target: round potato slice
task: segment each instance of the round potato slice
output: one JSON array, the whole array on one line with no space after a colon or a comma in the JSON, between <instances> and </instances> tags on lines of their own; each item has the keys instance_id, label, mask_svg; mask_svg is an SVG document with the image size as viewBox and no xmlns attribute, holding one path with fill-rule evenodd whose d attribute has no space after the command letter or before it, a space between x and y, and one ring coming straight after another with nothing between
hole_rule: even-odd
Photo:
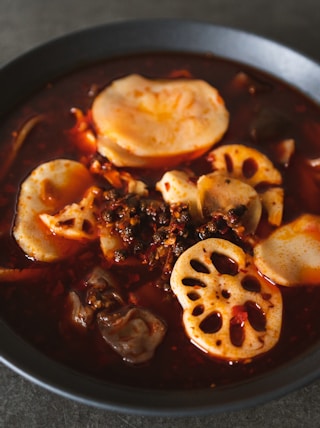
<instances>
[{"instance_id":1,"label":"round potato slice","mask_svg":"<svg viewBox=\"0 0 320 428\"><path fill-rule=\"evenodd\" d=\"M320 284L320 217L314 215L306 214L301 216L297 219L277 229L267 238L255 246L254 251L254 262L261 273L275 283L285 286Z\"/></svg>"},{"instance_id":2,"label":"round potato slice","mask_svg":"<svg viewBox=\"0 0 320 428\"><path fill-rule=\"evenodd\" d=\"M50 262L61 259L73 253L79 248L79 244L53 234L40 219L40 214L54 214L70 203L77 201L82 197L85 191L92 183L92 178L85 166L78 162L66 159L57 159L42 164L32 171L31 173L22 184L18 200L17 213L13 232L15 239L26 255L33 259L45 262Z\"/></svg>"},{"instance_id":3,"label":"round potato slice","mask_svg":"<svg viewBox=\"0 0 320 428\"><path fill-rule=\"evenodd\" d=\"M250 257L239 247L225 240L216 238L212 238L199 242L183 253L178 259L174 267L171 277L171 286L183 309L183 321L186 332L194 344L211 355L231 361L246 360L268 351L277 344L280 335L282 322L282 297L279 289L259 275Z\"/></svg>"},{"instance_id":4,"label":"round potato slice","mask_svg":"<svg viewBox=\"0 0 320 428\"><path fill-rule=\"evenodd\" d=\"M204 81L193 79L153 80L134 74L114 81L95 98L92 108L92 115L98 134L98 150L102 155L106 155L118 166L158 166L159 162L173 164L187 158L193 158L201 155L221 139L228 126L229 120L229 114L220 95L216 89ZM123 154L125 159L120 159Z\"/></svg>"}]
</instances>

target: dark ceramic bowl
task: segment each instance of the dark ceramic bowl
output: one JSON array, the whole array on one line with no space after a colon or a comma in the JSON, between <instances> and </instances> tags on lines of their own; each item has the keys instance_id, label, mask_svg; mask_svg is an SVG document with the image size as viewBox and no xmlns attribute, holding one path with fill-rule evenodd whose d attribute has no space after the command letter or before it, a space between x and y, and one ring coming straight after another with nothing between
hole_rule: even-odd
<instances>
[{"instance_id":1,"label":"dark ceramic bowl","mask_svg":"<svg viewBox=\"0 0 320 428\"><path fill-rule=\"evenodd\" d=\"M302 55L276 43L254 35L228 28L220 27L208 23L190 22L171 20L136 21L107 25L73 34L47 44L28 53L0 69L0 115L4 113L47 81L77 68L115 55L144 52L169 51L211 53L219 57L236 61L263 71L293 86L316 102L320 103L320 66ZM50 390L69 398L88 404L111 410L131 413L178 416L185 415L197 415L237 409L259 404L286 394L309 383L320 376L320 346L315 346L279 368L253 379L238 384L211 390L183 391L152 391L115 385L87 377L58 364L44 356L15 334L4 322L0 320L0 332L1 338L0 351L1 361L26 378Z\"/></svg>"}]
</instances>

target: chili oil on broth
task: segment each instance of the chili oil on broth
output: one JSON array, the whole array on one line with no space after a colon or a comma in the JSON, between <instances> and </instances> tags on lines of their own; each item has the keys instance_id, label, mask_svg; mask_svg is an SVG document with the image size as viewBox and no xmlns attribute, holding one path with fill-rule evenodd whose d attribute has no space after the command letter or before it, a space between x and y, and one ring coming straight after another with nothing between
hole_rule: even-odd
<instances>
[{"instance_id":1,"label":"chili oil on broth","mask_svg":"<svg viewBox=\"0 0 320 428\"><path fill-rule=\"evenodd\" d=\"M319 156L320 116L318 107L294 90L268 76L237 64L207 56L159 53L137 55L117 58L76 71L47 85L8 115L1 125L0 137L4 147L12 143L12 133L18 131L28 119L36 115L42 115L43 119L29 134L3 182L1 201L1 246L0 265L10 267L26 267L37 263L26 258L15 242L11 234L17 195L21 183L29 172L42 162L61 157L82 161L85 156L78 148L69 132L74 125L74 116L69 112L74 107L86 112L91 106L95 95L114 79L136 73L152 78L189 77L204 79L218 89L230 113L230 126L220 144L233 143L250 145L265 153L272 159L276 159L275 142L292 137L296 142L296 152L288 167L278 167L284 176L285 196L284 221L288 221L305 211L320 214L319 187L305 162L305 157ZM171 293L155 286L155 274L140 270L131 289L139 305L146 307L164 319L168 328L166 336L150 362L137 366L127 364L107 345L96 327L91 327L85 330L72 326L67 298L69 287L81 293L84 277L102 257L97 243L92 243L71 259L50 265L47 279L15 283L2 284L0 288L1 315L11 328L46 355L84 373L121 384L155 388L194 388L216 386L237 382L262 373L287 362L319 340L320 328L317 317L317 309L320 298L320 287L281 287L284 305L283 327L279 343L272 350L248 363L233 363L211 358L191 343L184 332L181 307ZM165 167L157 171L145 169L133 172L153 186L165 171ZM204 156L191 164L196 173L202 174L211 170ZM132 281L131 272L115 269L122 285ZM266 235L271 231L263 219L258 233ZM1 156L4 163L5 149Z\"/></svg>"}]
</instances>

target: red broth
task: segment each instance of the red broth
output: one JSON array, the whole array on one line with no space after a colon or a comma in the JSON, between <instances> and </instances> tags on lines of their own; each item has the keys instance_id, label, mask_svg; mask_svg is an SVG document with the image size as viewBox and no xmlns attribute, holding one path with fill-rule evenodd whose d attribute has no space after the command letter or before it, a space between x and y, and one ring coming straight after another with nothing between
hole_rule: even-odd
<instances>
[{"instance_id":1,"label":"red broth","mask_svg":"<svg viewBox=\"0 0 320 428\"><path fill-rule=\"evenodd\" d=\"M301 213L306 212L320 215L320 189L316 174L306 163L306 158L315 158L320 155L320 109L298 92L268 76L235 63L221 60L211 56L158 53L115 58L77 71L48 84L8 115L0 126L0 138L2 145L1 162L5 162L7 148L12 144L13 136L31 116L41 114L46 118L32 130L3 182L0 200L0 266L23 268L38 262L27 259L12 237L12 229L19 186L32 169L45 161L60 157L80 160L82 156L69 132L76 122L70 110L77 107L85 112L90 108L95 94L113 80L131 73L139 73L147 77L191 77L203 79L218 88L230 113L230 126L221 143L234 143L250 145L265 153L274 161L284 178L285 198L284 221L291 220ZM80 290L82 277L95 265L100 256L99 244L89 244L84 251L69 260L52 264L50 280L0 284L0 314L10 327L36 348L50 357L83 373L121 384L162 389L212 387L238 382L268 371L287 362L317 342L320 337L320 324L318 320L318 311L320 299L320 286L281 287L284 304L283 326L279 342L274 349L248 363L236 362L231 363L210 357L193 345L187 337L182 324L182 309L170 292L155 286L156 275L140 271L136 277L122 269L117 275L121 283L133 282L132 292L138 305L149 308L164 319L168 327L167 334L152 360L145 364L134 366L125 363L105 342L95 326L82 330L69 323L70 309L67 303L67 292L71 289ZM277 142L293 137L297 148L288 166L277 165ZM191 165L197 172L205 173L211 169L204 157ZM142 179L153 183L164 172L143 170ZM258 233L263 237L270 231L263 221Z\"/></svg>"}]
</instances>

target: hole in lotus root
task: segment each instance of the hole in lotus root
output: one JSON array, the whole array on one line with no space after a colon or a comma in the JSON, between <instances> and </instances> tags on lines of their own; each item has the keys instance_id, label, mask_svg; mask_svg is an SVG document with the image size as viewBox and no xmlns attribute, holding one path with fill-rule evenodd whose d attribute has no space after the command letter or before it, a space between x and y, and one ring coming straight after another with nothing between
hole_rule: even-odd
<instances>
[{"instance_id":1,"label":"hole in lotus root","mask_svg":"<svg viewBox=\"0 0 320 428\"><path fill-rule=\"evenodd\" d=\"M222 325L222 318L220 313L218 312L213 312L206 317L202 320L199 326L202 331L207 334L210 334L218 332L221 329Z\"/></svg>"},{"instance_id":2,"label":"hole in lotus root","mask_svg":"<svg viewBox=\"0 0 320 428\"><path fill-rule=\"evenodd\" d=\"M201 296L197 293L195 292L191 292L187 294L187 296L191 301L195 301L199 299L200 297Z\"/></svg>"},{"instance_id":3,"label":"hole in lotus root","mask_svg":"<svg viewBox=\"0 0 320 428\"><path fill-rule=\"evenodd\" d=\"M193 269L197 272L208 274L210 273L209 269L202 263L199 261L195 259L191 259L193 260L190 260L190 264Z\"/></svg>"},{"instance_id":4,"label":"hole in lotus root","mask_svg":"<svg viewBox=\"0 0 320 428\"><path fill-rule=\"evenodd\" d=\"M261 286L259 280L255 276L247 275L242 279L241 284L244 289L248 291L254 292L258 292L257 293L261 291Z\"/></svg>"},{"instance_id":5,"label":"hole in lotus root","mask_svg":"<svg viewBox=\"0 0 320 428\"><path fill-rule=\"evenodd\" d=\"M82 230L87 234L90 235L94 233L94 227L92 223L88 220L85 219L83 222L82 226Z\"/></svg>"},{"instance_id":6,"label":"hole in lotus root","mask_svg":"<svg viewBox=\"0 0 320 428\"><path fill-rule=\"evenodd\" d=\"M204 306L202 305L198 305L193 309L192 314L193 316L197 316L201 315L204 311Z\"/></svg>"},{"instance_id":7,"label":"hole in lotus root","mask_svg":"<svg viewBox=\"0 0 320 428\"><path fill-rule=\"evenodd\" d=\"M187 277L182 279L182 284L186 286L199 287L204 288L207 286L203 282L198 280L198 279Z\"/></svg>"},{"instance_id":8,"label":"hole in lotus root","mask_svg":"<svg viewBox=\"0 0 320 428\"><path fill-rule=\"evenodd\" d=\"M225 299L229 299L231 296L231 294L228 290L224 289L221 291L222 298L223 296Z\"/></svg>"},{"instance_id":9,"label":"hole in lotus root","mask_svg":"<svg viewBox=\"0 0 320 428\"><path fill-rule=\"evenodd\" d=\"M231 157L227 154L224 155L225 160L226 168L229 174L231 174L232 173L234 169L233 166L233 162Z\"/></svg>"},{"instance_id":10,"label":"hole in lotus root","mask_svg":"<svg viewBox=\"0 0 320 428\"><path fill-rule=\"evenodd\" d=\"M248 315L248 319L252 327L253 328L257 331L265 331L266 329L266 317L264 312L260 306L256 303L252 301L248 301L245 303L245 307Z\"/></svg>"},{"instance_id":11,"label":"hole in lotus root","mask_svg":"<svg viewBox=\"0 0 320 428\"><path fill-rule=\"evenodd\" d=\"M256 173L258 169L258 165L256 161L252 158L248 158L243 162L242 169L243 176L248 179L252 178Z\"/></svg>"},{"instance_id":12,"label":"hole in lotus root","mask_svg":"<svg viewBox=\"0 0 320 428\"><path fill-rule=\"evenodd\" d=\"M244 322L237 322L239 321L235 317L231 319L230 324L230 339L232 344L237 347L241 347L245 339L245 337Z\"/></svg>"},{"instance_id":13,"label":"hole in lotus root","mask_svg":"<svg viewBox=\"0 0 320 428\"><path fill-rule=\"evenodd\" d=\"M58 227L62 227L67 229L68 228L73 228L75 223L75 219L73 218L68 219L63 221L58 221L57 224Z\"/></svg>"},{"instance_id":14,"label":"hole in lotus root","mask_svg":"<svg viewBox=\"0 0 320 428\"><path fill-rule=\"evenodd\" d=\"M221 274L227 274L233 276L237 275L239 270L238 269L238 264L233 260L225 255L214 252L211 256L211 260L213 264L217 271Z\"/></svg>"}]
</instances>

